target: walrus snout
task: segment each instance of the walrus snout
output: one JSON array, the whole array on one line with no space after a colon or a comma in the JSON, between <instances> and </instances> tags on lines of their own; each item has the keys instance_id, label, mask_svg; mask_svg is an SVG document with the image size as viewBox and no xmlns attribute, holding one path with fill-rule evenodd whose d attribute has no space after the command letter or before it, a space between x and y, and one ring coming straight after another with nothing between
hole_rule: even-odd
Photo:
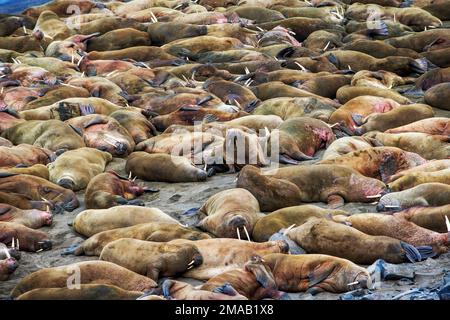
<instances>
[{"instance_id":1,"label":"walrus snout","mask_svg":"<svg viewBox=\"0 0 450 320\"><path fill-rule=\"evenodd\" d=\"M68 178L62 178L56 183L59 185L64 188L68 189L73 190L75 186L75 184L73 180Z\"/></svg>"},{"instance_id":2,"label":"walrus snout","mask_svg":"<svg viewBox=\"0 0 450 320\"><path fill-rule=\"evenodd\" d=\"M228 221L229 226L233 228L233 230L237 228L241 228L245 225L247 221L241 216L233 216L235 217L231 218L229 222Z\"/></svg>"},{"instance_id":3,"label":"walrus snout","mask_svg":"<svg viewBox=\"0 0 450 320\"><path fill-rule=\"evenodd\" d=\"M116 153L117 155L121 156L126 154L128 150L128 149L125 143L119 142L118 141L115 145Z\"/></svg>"},{"instance_id":4,"label":"walrus snout","mask_svg":"<svg viewBox=\"0 0 450 320\"><path fill-rule=\"evenodd\" d=\"M203 262L203 258L201 254L200 253L196 253L193 257L193 262L194 260L193 265L195 267L200 266Z\"/></svg>"},{"instance_id":5,"label":"walrus snout","mask_svg":"<svg viewBox=\"0 0 450 320\"><path fill-rule=\"evenodd\" d=\"M17 269L19 265L17 261L13 258L9 258L5 260L5 262L7 269L8 273L12 274Z\"/></svg>"},{"instance_id":6,"label":"walrus snout","mask_svg":"<svg viewBox=\"0 0 450 320\"><path fill-rule=\"evenodd\" d=\"M52 248L52 241L50 240L45 240L43 241L39 241L38 243L38 247L39 247L37 251L41 250L48 251L46 250L51 250Z\"/></svg>"}]
</instances>

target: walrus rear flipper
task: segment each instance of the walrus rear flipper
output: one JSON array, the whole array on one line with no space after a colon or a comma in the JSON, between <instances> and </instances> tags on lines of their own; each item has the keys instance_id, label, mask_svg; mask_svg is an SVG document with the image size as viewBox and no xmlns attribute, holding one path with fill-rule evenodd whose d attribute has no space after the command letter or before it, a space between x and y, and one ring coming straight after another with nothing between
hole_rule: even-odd
<instances>
[{"instance_id":1,"label":"walrus rear flipper","mask_svg":"<svg viewBox=\"0 0 450 320\"><path fill-rule=\"evenodd\" d=\"M405 8L410 7L415 3L415 0L404 0L400 5L399 7L401 8Z\"/></svg>"},{"instance_id":2,"label":"walrus rear flipper","mask_svg":"<svg viewBox=\"0 0 450 320\"><path fill-rule=\"evenodd\" d=\"M0 178L4 178L14 176L19 175L18 173L2 172L0 172Z\"/></svg>"},{"instance_id":3,"label":"walrus rear flipper","mask_svg":"<svg viewBox=\"0 0 450 320\"><path fill-rule=\"evenodd\" d=\"M173 281L169 280L165 280L162 284L161 287L163 296L167 299L170 299L171 297L170 293L170 289L173 284Z\"/></svg>"},{"instance_id":4,"label":"walrus rear flipper","mask_svg":"<svg viewBox=\"0 0 450 320\"><path fill-rule=\"evenodd\" d=\"M380 166L379 170L382 181L386 183L389 179L389 177L396 173L397 167L396 158L392 155L388 155L384 157L383 156L383 161L380 165Z\"/></svg>"},{"instance_id":5,"label":"walrus rear flipper","mask_svg":"<svg viewBox=\"0 0 450 320\"><path fill-rule=\"evenodd\" d=\"M404 242L401 242L401 246L405 251L405 255L408 260L412 263L419 262L422 260L422 257L418 249L415 247L411 245Z\"/></svg>"},{"instance_id":6,"label":"walrus rear flipper","mask_svg":"<svg viewBox=\"0 0 450 320\"><path fill-rule=\"evenodd\" d=\"M228 283L225 283L221 286L214 289L213 292L215 293L226 294L224 295L235 296L240 294L233 288L231 284L227 282Z\"/></svg>"},{"instance_id":7,"label":"walrus rear flipper","mask_svg":"<svg viewBox=\"0 0 450 320\"><path fill-rule=\"evenodd\" d=\"M419 251L419 252L422 258L422 260L426 260L426 259L435 257L439 254L434 251L433 250L431 246L419 246L415 248Z\"/></svg>"},{"instance_id":8,"label":"walrus rear flipper","mask_svg":"<svg viewBox=\"0 0 450 320\"><path fill-rule=\"evenodd\" d=\"M387 25L384 21L381 20L378 22L379 24L377 28L369 29L367 31L367 35L372 37L377 36L389 36L388 26Z\"/></svg>"},{"instance_id":9,"label":"walrus rear flipper","mask_svg":"<svg viewBox=\"0 0 450 320\"><path fill-rule=\"evenodd\" d=\"M293 47L287 47L278 52L279 53L275 56L279 59L287 58L292 56L295 52L295 48Z\"/></svg>"},{"instance_id":10,"label":"walrus rear flipper","mask_svg":"<svg viewBox=\"0 0 450 320\"><path fill-rule=\"evenodd\" d=\"M355 124L359 126L363 125L366 121L367 123L367 119L363 119L365 118L361 115L359 114L352 113L351 116L352 119Z\"/></svg>"},{"instance_id":11,"label":"walrus rear flipper","mask_svg":"<svg viewBox=\"0 0 450 320\"><path fill-rule=\"evenodd\" d=\"M257 100L253 100L250 102L244 107L244 111L250 113L257 107L260 101L259 99L255 99Z\"/></svg>"},{"instance_id":12,"label":"walrus rear flipper","mask_svg":"<svg viewBox=\"0 0 450 320\"><path fill-rule=\"evenodd\" d=\"M68 255L81 255L81 253L79 249L82 246L79 244L74 244L70 246L69 247L64 249L61 254L63 256ZM78 251L78 254L77 253Z\"/></svg>"}]
</instances>

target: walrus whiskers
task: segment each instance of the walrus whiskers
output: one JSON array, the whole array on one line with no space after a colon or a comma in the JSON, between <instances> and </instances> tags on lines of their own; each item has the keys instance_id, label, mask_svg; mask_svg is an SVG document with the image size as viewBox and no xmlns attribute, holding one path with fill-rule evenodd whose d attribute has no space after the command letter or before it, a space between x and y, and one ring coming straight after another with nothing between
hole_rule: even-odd
<instances>
[{"instance_id":1,"label":"walrus whiskers","mask_svg":"<svg viewBox=\"0 0 450 320\"><path fill-rule=\"evenodd\" d=\"M239 228L236 228L238 239L241 240L241 238Z\"/></svg>"},{"instance_id":2,"label":"walrus whiskers","mask_svg":"<svg viewBox=\"0 0 450 320\"><path fill-rule=\"evenodd\" d=\"M251 240L247 229L245 225L244 224L243 228L247 238L250 243L251 241Z\"/></svg>"}]
</instances>

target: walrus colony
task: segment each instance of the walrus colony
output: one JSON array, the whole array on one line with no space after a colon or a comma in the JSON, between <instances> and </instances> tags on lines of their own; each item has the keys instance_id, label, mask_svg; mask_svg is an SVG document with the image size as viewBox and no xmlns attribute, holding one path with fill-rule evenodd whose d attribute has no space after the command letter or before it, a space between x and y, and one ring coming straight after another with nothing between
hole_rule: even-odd
<instances>
[{"instance_id":1,"label":"walrus colony","mask_svg":"<svg viewBox=\"0 0 450 320\"><path fill-rule=\"evenodd\" d=\"M0 5L0 263L1 298L26 299L287 299L301 291L319 297L325 292L340 294L357 289L374 294L382 283L403 275L380 276L380 267L398 263L410 269L428 258L437 264L447 261L450 242L450 27L450 1L342 0L143 0L119 1L57 0L11 15L8 5ZM79 272L77 291L67 287L74 272ZM440 282L443 275L435 272L434 280Z\"/></svg>"}]
</instances>

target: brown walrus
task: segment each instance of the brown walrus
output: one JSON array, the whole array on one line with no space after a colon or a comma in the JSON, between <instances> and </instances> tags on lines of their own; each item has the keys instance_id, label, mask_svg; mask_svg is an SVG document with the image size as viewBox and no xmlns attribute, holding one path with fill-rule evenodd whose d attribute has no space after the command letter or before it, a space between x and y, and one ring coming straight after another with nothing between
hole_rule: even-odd
<instances>
[{"instance_id":1,"label":"brown walrus","mask_svg":"<svg viewBox=\"0 0 450 320\"><path fill-rule=\"evenodd\" d=\"M409 244L387 236L374 236L366 234L354 228L322 218L311 217L301 225L293 228L287 231L286 235L309 253L326 254L346 259L359 264L371 264L379 258L391 263L401 263L407 261L415 262L423 260L418 249Z\"/></svg>"},{"instance_id":2,"label":"brown walrus","mask_svg":"<svg viewBox=\"0 0 450 320\"><path fill-rule=\"evenodd\" d=\"M67 189L78 191L87 187L88 183L97 175L104 172L106 165L113 159L110 153L91 148L80 148L75 150L71 150L64 153L48 166L50 174L50 181Z\"/></svg>"},{"instance_id":3,"label":"brown walrus","mask_svg":"<svg viewBox=\"0 0 450 320\"><path fill-rule=\"evenodd\" d=\"M0 168L0 172L5 172L19 174L23 174L36 176L42 178L46 180L49 180L49 172L48 167L42 164L37 164L30 166L28 166L20 164L15 167L4 168Z\"/></svg>"},{"instance_id":4,"label":"brown walrus","mask_svg":"<svg viewBox=\"0 0 450 320\"><path fill-rule=\"evenodd\" d=\"M128 291L112 285L102 284L84 284L79 286L76 290L68 288L39 288L31 290L17 297L16 300L135 300L144 294L143 292L135 291Z\"/></svg>"},{"instance_id":5,"label":"brown walrus","mask_svg":"<svg viewBox=\"0 0 450 320\"><path fill-rule=\"evenodd\" d=\"M383 132L389 129L404 125L406 125L416 121L434 117L435 114L433 110L430 106L423 104L413 104L409 105L404 105L384 113L380 113L372 114L358 121L359 126L355 130L355 134L360 135L370 131L379 131Z\"/></svg>"},{"instance_id":6,"label":"brown walrus","mask_svg":"<svg viewBox=\"0 0 450 320\"><path fill-rule=\"evenodd\" d=\"M15 206L22 209L35 209L46 210L49 205L56 213L62 213L64 210L71 211L78 207L79 203L74 192L63 188L44 179L36 176L22 174L4 173L0 173L0 190L2 202Z\"/></svg>"},{"instance_id":7,"label":"brown walrus","mask_svg":"<svg viewBox=\"0 0 450 320\"><path fill-rule=\"evenodd\" d=\"M393 213L394 216L398 216L424 228L440 233L450 232L449 227L447 222L446 224L447 219L450 219L450 205L443 205L445 206L431 207L425 207L421 206L413 207L397 212Z\"/></svg>"},{"instance_id":8,"label":"brown walrus","mask_svg":"<svg viewBox=\"0 0 450 320\"><path fill-rule=\"evenodd\" d=\"M450 148L449 137L445 135L434 135L418 132L409 132L392 134L392 133L370 132L364 135L366 137L373 138L385 146L397 147L403 150L419 154L422 157L426 159L445 159L450 157Z\"/></svg>"},{"instance_id":9,"label":"brown walrus","mask_svg":"<svg viewBox=\"0 0 450 320\"><path fill-rule=\"evenodd\" d=\"M177 239L183 239L194 240L207 239L211 238L207 233L199 232L171 222L149 222L127 227L114 229L103 231L92 236L81 244L72 246L63 252L65 254L69 254L93 256L100 256L103 249L110 242L123 238L130 238L155 242L165 242Z\"/></svg>"},{"instance_id":10,"label":"brown walrus","mask_svg":"<svg viewBox=\"0 0 450 320\"><path fill-rule=\"evenodd\" d=\"M104 34L94 38L90 39L87 44L87 51L106 51L119 50L131 47L140 46L147 46L151 45L150 35L146 32L144 32L131 28L123 28L110 31Z\"/></svg>"},{"instance_id":11,"label":"brown walrus","mask_svg":"<svg viewBox=\"0 0 450 320\"><path fill-rule=\"evenodd\" d=\"M271 132L269 140L270 144L278 142L279 147L278 154L279 161L282 163L291 164L298 164L299 161L306 160L311 160L316 152L322 148L326 148L331 143L335 140L335 136L330 126L326 123L320 120L306 117L299 117L297 118L292 118L283 122L279 127ZM274 156L272 153L277 150L271 150L271 155Z\"/></svg>"},{"instance_id":12,"label":"brown walrus","mask_svg":"<svg viewBox=\"0 0 450 320\"><path fill-rule=\"evenodd\" d=\"M333 159L325 160L318 162L318 164L334 164L347 166L357 171L365 176L375 178L386 182L390 176L400 171L412 168L423 164L427 161L415 153L403 151L404 150L394 147L371 147L365 149L354 151Z\"/></svg>"},{"instance_id":13,"label":"brown walrus","mask_svg":"<svg viewBox=\"0 0 450 320\"><path fill-rule=\"evenodd\" d=\"M49 120L45 121L33 120L18 124L4 131L1 135L16 145L24 143L54 151L59 150L69 150L84 147L85 145L81 137L70 126L63 122L58 120Z\"/></svg>"},{"instance_id":14,"label":"brown walrus","mask_svg":"<svg viewBox=\"0 0 450 320\"><path fill-rule=\"evenodd\" d=\"M179 39L193 37L197 36L206 35L207 31L207 27L203 25L188 24L180 23L176 21L170 22L158 22L149 24L147 31L149 33L151 40L153 44L158 46L166 44Z\"/></svg>"},{"instance_id":15,"label":"brown walrus","mask_svg":"<svg viewBox=\"0 0 450 320\"><path fill-rule=\"evenodd\" d=\"M8 140L4 138L1 138L0 136L0 147L5 147L9 148L13 147L13 144Z\"/></svg>"},{"instance_id":16,"label":"brown walrus","mask_svg":"<svg viewBox=\"0 0 450 320\"><path fill-rule=\"evenodd\" d=\"M334 221L345 223L358 230L367 234L375 236L386 236L400 240L415 246L431 246L436 253L443 253L448 251L448 246L450 245L449 234L447 233L438 233L421 227L411 222L399 215L394 215L374 213L362 213L349 216L337 216L333 217ZM424 256L423 251L421 253L422 257Z\"/></svg>"},{"instance_id":17,"label":"brown walrus","mask_svg":"<svg viewBox=\"0 0 450 320\"><path fill-rule=\"evenodd\" d=\"M397 192L389 193L381 197L377 206L377 211L395 211L417 206L440 206L450 204L450 185L441 183L424 183L409 189Z\"/></svg>"},{"instance_id":18,"label":"brown walrus","mask_svg":"<svg viewBox=\"0 0 450 320\"><path fill-rule=\"evenodd\" d=\"M326 202L333 207L337 207L343 205L344 201L353 202L371 202L371 196L377 195L381 193L385 190L385 185L381 181L363 176L353 169L344 166L334 165L317 165L313 166L296 166L277 169L265 172L260 172L260 170L251 166L244 167L239 174L237 182L237 187L248 189L255 196L259 203L262 211L272 211L289 206L294 206L306 202Z\"/></svg>"},{"instance_id":19,"label":"brown walrus","mask_svg":"<svg viewBox=\"0 0 450 320\"><path fill-rule=\"evenodd\" d=\"M419 169L415 171L406 172L400 172L401 176L396 177L396 179L390 179L388 186L390 190L394 191L400 191L412 188L418 185L426 183L439 183L450 184L450 167L442 170L428 171L423 172Z\"/></svg>"},{"instance_id":20,"label":"brown walrus","mask_svg":"<svg viewBox=\"0 0 450 320\"><path fill-rule=\"evenodd\" d=\"M450 101L449 103L450 96L448 93L450 89L450 84L446 82L446 83L437 84L426 91L424 96L425 100L426 103L436 108L444 109L446 110L450 110Z\"/></svg>"},{"instance_id":21,"label":"brown walrus","mask_svg":"<svg viewBox=\"0 0 450 320\"><path fill-rule=\"evenodd\" d=\"M184 282L173 280L168 279L162 283L161 288L150 290L149 294L164 295L165 298L179 300L247 300L247 298L241 295L235 291L232 287L228 285L224 285L221 292L212 292L208 290L199 289L195 287L190 284Z\"/></svg>"},{"instance_id":22,"label":"brown walrus","mask_svg":"<svg viewBox=\"0 0 450 320\"><path fill-rule=\"evenodd\" d=\"M139 291L143 292L157 286L157 284L151 279L140 275L118 265L104 261L85 261L63 266L41 269L24 277L11 292L10 296L15 298L34 289L43 288L66 288L68 284L75 285L73 276L79 276L79 284L100 284L113 285L128 291Z\"/></svg>"},{"instance_id":23,"label":"brown walrus","mask_svg":"<svg viewBox=\"0 0 450 320\"><path fill-rule=\"evenodd\" d=\"M74 31L67 26L58 16L58 15L51 11L46 10L40 14L35 26L34 31L38 31L43 33L44 37L47 37L53 40L63 40L73 35Z\"/></svg>"},{"instance_id":24,"label":"brown walrus","mask_svg":"<svg viewBox=\"0 0 450 320\"><path fill-rule=\"evenodd\" d=\"M225 190L215 194L204 203L198 212L202 219L196 226L211 233L220 238L240 238L240 234L239 230L246 233L249 241L255 224L258 219L259 207L258 201L251 193L244 189L239 188Z\"/></svg>"},{"instance_id":25,"label":"brown walrus","mask_svg":"<svg viewBox=\"0 0 450 320\"><path fill-rule=\"evenodd\" d=\"M33 209L31 210L22 210L7 204L0 204L0 221L5 222L11 222L23 225L29 228L37 229L43 226L49 226L52 224L53 218L50 212Z\"/></svg>"},{"instance_id":26,"label":"brown walrus","mask_svg":"<svg viewBox=\"0 0 450 320\"><path fill-rule=\"evenodd\" d=\"M67 120L66 123L76 130L82 136L86 146L108 152L114 156L118 157L122 157L126 156L134 150L135 144L134 140L125 128L121 126L119 122L109 116L103 115L94 114L90 115L82 116Z\"/></svg>"},{"instance_id":27,"label":"brown walrus","mask_svg":"<svg viewBox=\"0 0 450 320\"><path fill-rule=\"evenodd\" d=\"M443 117L435 117L421 120L402 126L390 129L385 131L387 133L393 133L414 132L420 132L429 134L434 135L450 135L450 119Z\"/></svg>"},{"instance_id":28,"label":"brown walrus","mask_svg":"<svg viewBox=\"0 0 450 320\"><path fill-rule=\"evenodd\" d=\"M32 229L20 224L15 223L11 222L0 222L0 242L7 245L12 244L13 238L17 241L19 241L19 248L21 251L34 252L39 252L43 250L50 250L52 247L52 242L49 238L48 234L44 232Z\"/></svg>"},{"instance_id":29,"label":"brown walrus","mask_svg":"<svg viewBox=\"0 0 450 320\"><path fill-rule=\"evenodd\" d=\"M24 15L36 18L38 18L41 13L48 10L53 12L59 16L71 15L70 6L76 5L79 10L79 14L84 14L89 13L92 9L97 8L105 8L102 4L98 2L87 0L60 0L58 1L52 1L48 3L38 6L31 7L27 9L23 12Z\"/></svg>"},{"instance_id":30,"label":"brown walrus","mask_svg":"<svg viewBox=\"0 0 450 320\"><path fill-rule=\"evenodd\" d=\"M272 235L278 232L282 229L285 229L293 225L302 225L308 218L313 217L324 218L336 215L346 215L345 211L322 208L312 205L302 205L300 206L295 206L283 208L266 215L258 220L255 225L253 231L252 236L255 241L260 242L268 241Z\"/></svg>"},{"instance_id":31,"label":"brown walrus","mask_svg":"<svg viewBox=\"0 0 450 320\"><path fill-rule=\"evenodd\" d=\"M89 98L89 93L86 89L82 88L64 86L60 86L49 90L43 96L36 99L26 104L25 109L28 110L36 109L42 107L48 106L65 99L78 97L83 98Z\"/></svg>"},{"instance_id":32,"label":"brown walrus","mask_svg":"<svg viewBox=\"0 0 450 320\"><path fill-rule=\"evenodd\" d=\"M156 281L161 277L168 277L177 275L183 273L190 268L201 265L203 260L202 256L196 246L187 243L179 244L144 241L135 239L123 238L109 243L104 247L100 255L100 260L109 261L122 266L139 274L145 275L150 278Z\"/></svg>"},{"instance_id":33,"label":"brown walrus","mask_svg":"<svg viewBox=\"0 0 450 320\"><path fill-rule=\"evenodd\" d=\"M110 171L102 173L94 177L87 186L85 193L85 201L87 209L106 209L114 206L123 205L143 205L143 201L135 198L147 192L158 192L154 189L144 188L129 180L118 175L115 172Z\"/></svg>"},{"instance_id":34,"label":"brown walrus","mask_svg":"<svg viewBox=\"0 0 450 320\"><path fill-rule=\"evenodd\" d=\"M355 98L363 96L370 96L384 98L393 100L400 104L407 104L411 103L410 99L391 89L387 89L374 87L360 86L344 86L339 88L336 94L338 101L343 104Z\"/></svg>"},{"instance_id":35,"label":"brown walrus","mask_svg":"<svg viewBox=\"0 0 450 320\"><path fill-rule=\"evenodd\" d=\"M269 254L262 257L265 263L271 270L278 288L280 290L288 292L307 292L313 295L325 291L333 292L337 293L342 292L346 292L354 288L370 288L372 285L372 280L369 273L366 269L355 264L351 261L327 255L317 254L290 255L282 254Z\"/></svg>"},{"instance_id":36,"label":"brown walrus","mask_svg":"<svg viewBox=\"0 0 450 320\"><path fill-rule=\"evenodd\" d=\"M140 113L127 110L118 110L108 115L112 118L119 122L121 126L125 128L132 137L137 144L145 140L157 135L156 129L150 121L148 121L146 117Z\"/></svg>"},{"instance_id":37,"label":"brown walrus","mask_svg":"<svg viewBox=\"0 0 450 320\"><path fill-rule=\"evenodd\" d=\"M165 223L179 224L178 220L173 218L159 209L146 207L134 206L126 206L113 207L106 209L100 209L84 210L76 216L73 222L73 227L75 231L87 237L90 237L98 233L114 229L128 227L144 223L158 222Z\"/></svg>"},{"instance_id":38,"label":"brown walrus","mask_svg":"<svg viewBox=\"0 0 450 320\"><path fill-rule=\"evenodd\" d=\"M190 182L205 181L207 177L207 172L194 166L190 160L184 157L176 156L163 153L156 153L150 154L146 152L133 152L127 159L125 168L126 172L141 179L148 181L179 182Z\"/></svg>"},{"instance_id":39,"label":"brown walrus","mask_svg":"<svg viewBox=\"0 0 450 320\"><path fill-rule=\"evenodd\" d=\"M171 244L192 244L198 249L203 259L203 264L185 272L182 276L202 280L208 280L215 276L219 275L225 272L238 268L243 268L245 264L252 256L257 255L262 256L271 253L285 253L289 250L286 241L272 241L261 243L257 243L234 239L211 239L192 241L181 239L168 242Z\"/></svg>"},{"instance_id":40,"label":"brown walrus","mask_svg":"<svg viewBox=\"0 0 450 320\"><path fill-rule=\"evenodd\" d=\"M363 149L370 148L377 145L375 141L371 139L363 137L354 136L352 137L343 137L336 140L329 145L323 154L322 159L327 160L334 159L351 152Z\"/></svg>"}]
</instances>

